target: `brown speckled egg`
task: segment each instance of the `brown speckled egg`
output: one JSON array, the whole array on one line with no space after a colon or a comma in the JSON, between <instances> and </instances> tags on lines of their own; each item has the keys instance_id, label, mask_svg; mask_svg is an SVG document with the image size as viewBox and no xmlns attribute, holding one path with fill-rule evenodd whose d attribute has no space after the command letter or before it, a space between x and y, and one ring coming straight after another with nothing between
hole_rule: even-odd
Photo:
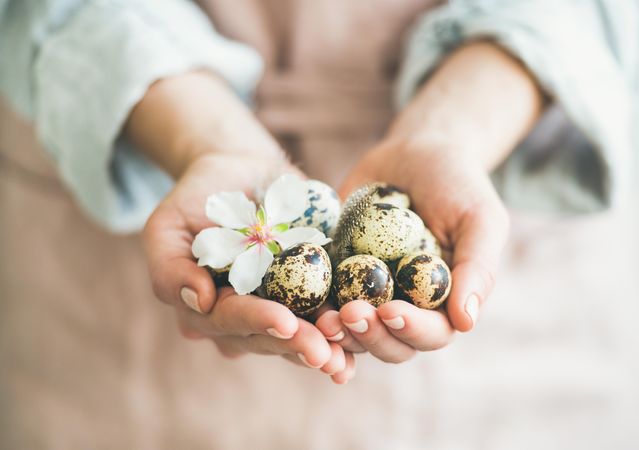
<instances>
[{"instance_id":1,"label":"brown speckled egg","mask_svg":"<svg viewBox=\"0 0 639 450\"><path fill-rule=\"evenodd\" d=\"M397 207L409 209L410 205L410 200L408 195L395 186L384 183L376 183L371 193L371 197L372 203L384 203L391 204Z\"/></svg>"},{"instance_id":2,"label":"brown speckled egg","mask_svg":"<svg viewBox=\"0 0 639 450\"><path fill-rule=\"evenodd\" d=\"M291 247L277 255L268 269L263 280L263 291L268 298L284 305L297 315L302 316L308 315L318 309L325 301L330 291L332 270L329 257L325 250L320 245L308 243L302 243Z\"/></svg>"},{"instance_id":3,"label":"brown speckled egg","mask_svg":"<svg viewBox=\"0 0 639 450\"><path fill-rule=\"evenodd\" d=\"M372 255L384 261L388 261L400 258L407 254L418 246L423 234L424 225L422 221L416 214L409 210L388 204L378 203L370 206L363 214L357 226L353 229L351 245L354 254L367 254Z\"/></svg>"},{"instance_id":4,"label":"brown speckled egg","mask_svg":"<svg viewBox=\"0 0 639 450\"><path fill-rule=\"evenodd\" d=\"M425 309L434 309L441 305L446 299L450 292L452 281L450 270L444 261L437 256L425 252L419 251L407 255L401 259L398 265L395 279L399 288L412 300L415 305Z\"/></svg>"},{"instance_id":5,"label":"brown speckled egg","mask_svg":"<svg viewBox=\"0 0 639 450\"><path fill-rule=\"evenodd\" d=\"M356 300L363 300L376 307L393 299L394 283L388 266L381 260L369 255L354 255L344 260L336 267L333 279L333 292L339 306L343 306L345 303Z\"/></svg>"},{"instance_id":6,"label":"brown speckled egg","mask_svg":"<svg viewBox=\"0 0 639 450\"><path fill-rule=\"evenodd\" d=\"M416 248L412 249L415 251L423 251L441 257L442 255L442 250L440 245L437 239L428 228L424 228L422 236Z\"/></svg>"}]
</instances>

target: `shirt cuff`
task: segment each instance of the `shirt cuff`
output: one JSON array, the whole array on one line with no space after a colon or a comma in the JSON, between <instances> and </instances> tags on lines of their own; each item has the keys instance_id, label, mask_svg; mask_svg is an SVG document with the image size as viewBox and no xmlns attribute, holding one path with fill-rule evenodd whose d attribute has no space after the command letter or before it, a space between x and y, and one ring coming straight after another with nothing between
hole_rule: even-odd
<instances>
[{"instance_id":1,"label":"shirt cuff","mask_svg":"<svg viewBox=\"0 0 639 450\"><path fill-rule=\"evenodd\" d=\"M521 60L562 112L551 110L550 118L576 129L583 139L573 136L566 140L566 133L554 133L561 138L559 142L543 142L546 147L553 147L552 151L540 151L538 142L528 139L494 174L495 185L510 206L557 212L586 212L595 211L619 202L629 191L629 168L633 159L631 152L631 107L632 91L606 37L608 30L594 1L565 1L513 2L509 0L496 0L489 2L459 0L435 10L422 17L413 31L396 85L396 101L399 107L406 104L424 81L445 56L462 43L475 39L490 39ZM548 129L548 120L543 120L541 127Z\"/></svg>"},{"instance_id":2,"label":"shirt cuff","mask_svg":"<svg viewBox=\"0 0 639 450\"><path fill-rule=\"evenodd\" d=\"M40 138L57 163L61 176L81 205L93 219L113 231L128 232L139 230L153 209L173 184L166 175L118 136L132 108L141 100L149 86L157 80L199 68L210 69L225 79L241 98L248 100L262 73L262 61L258 53L248 46L227 40L215 32L207 17L191 2L179 0L125 1L109 0L87 2L66 24L45 40L40 48L35 66L35 87L36 91L35 122Z\"/></svg>"}]
</instances>

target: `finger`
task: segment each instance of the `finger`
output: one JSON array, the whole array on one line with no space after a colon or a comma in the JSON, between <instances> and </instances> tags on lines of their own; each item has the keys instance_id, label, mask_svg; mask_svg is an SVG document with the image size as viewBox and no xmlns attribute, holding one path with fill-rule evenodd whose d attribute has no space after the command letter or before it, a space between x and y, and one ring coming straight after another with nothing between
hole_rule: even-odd
<instances>
[{"instance_id":1,"label":"finger","mask_svg":"<svg viewBox=\"0 0 639 450\"><path fill-rule=\"evenodd\" d=\"M310 323L298 318L299 323L298 330L292 338L288 340L284 340L272 337L257 334L246 337L226 337L224 341L236 351L243 351L251 353L266 355L293 355L298 357L303 363L312 368L320 368L330 361L332 350L328 343L320 332Z\"/></svg>"},{"instance_id":2,"label":"finger","mask_svg":"<svg viewBox=\"0 0 639 450\"><path fill-rule=\"evenodd\" d=\"M204 334L191 330L187 325L182 322L178 320L178 328L181 335L185 338L189 340L199 340L206 339L206 336Z\"/></svg>"},{"instance_id":3,"label":"finger","mask_svg":"<svg viewBox=\"0 0 639 450\"><path fill-rule=\"evenodd\" d=\"M236 344L234 340L235 338L226 337L222 336L223 337L217 337L212 339L219 352L227 359L237 359L242 356L246 355L248 352Z\"/></svg>"},{"instance_id":4,"label":"finger","mask_svg":"<svg viewBox=\"0 0 639 450\"><path fill-rule=\"evenodd\" d=\"M206 314L211 310L216 299L216 291L215 286L207 270L202 267L198 267L192 257L191 248L193 237L188 230L181 214L170 206L159 207L152 215L146 223L143 233L145 251L154 293L161 301L174 305L179 302L183 302L195 311Z\"/></svg>"},{"instance_id":5,"label":"finger","mask_svg":"<svg viewBox=\"0 0 639 450\"><path fill-rule=\"evenodd\" d=\"M337 384L345 384L349 381L354 378L356 371L356 365L354 356L350 351L345 353L346 366L344 370L337 373L331 376L332 380Z\"/></svg>"},{"instance_id":6,"label":"finger","mask_svg":"<svg viewBox=\"0 0 639 450\"><path fill-rule=\"evenodd\" d=\"M481 307L494 287L495 277L499 259L507 240L509 224L507 213L501 207L481 207L474 210L464 216L456 233L452 275L452 287L447 306L448 315L454 328L460 331L468 331L472 329L477 321Z\"/></svg>"},{"instance_id":7,"label":"finger","mask_svg":"<svg viewBox=\"0 0 639 450\"><path fill-rule=\"evenodd\" d=\"M256 334L274 337L283 340L290 339L298 332L299 322L292 312L279 303L250 295L237 295L233 289L229 287L220 288L215 307L209 315L205 316L199 314L184 306L177 307L179 318L185 328L211 337L226 336L245 337Z\"/></svg>"},{"instance_id":8,"label":"finger","mask_svg":"<svg viewBox=\"0 0 639 450\"><path fill-rule=\"evenodd\" d=\"M353 337L346 327L343 325L338 311L332 310L326 310L316 321L315 325L324 335L328 341L339 343L345 350L357 353L365 351L364 347L355 339Z\"/></svg>"},{"instance_id":9,"label":"finger","mask_svg":"<svg viewBox=\"0 0 639 450\"><path fill-rule=\"evenodd\" d=\"M329 345L331 349L331 355L329 360L321 367L321 371L329 375L332 375L344 370L346 367L346 362L344 349L337 343L331 342Z\"/></svg>"},{"instance_id":10,"label":"finger","mask_svg":"<svg viewBox=\"0 0 639 450\"><path fill-rule=\"evenodd\" d=\"M378 316L387 327L390 333L403 342L419 351L429 351L441 348L450 343L454 335L454 331L446 315L440 311L423 309L402 300L394 300L380 306L377 310Z\"/></svg>"},{"instance_id":11,"label":"finger","mask_svg":"<svg viewBox=\"0 0 639 450\"><path fill-rule=\"evenodd\" d=\"M308 364L307 366L297 355L288 354L279 355L282 357L282 358L296 365L301 367L308 368Z\"/></svg>"},{"instance_id":12,"label":"finger","mask_svg":"<svg viewBox=\"0 0 639 450\"><path fill-rule=\"evenodd\" d=\"M411 358L415 354L415 350L392 335L378 317L375 307L364 301L359 300L347 303L340 309L340 318L343 324L348 327L356 340L373 355L385 362L397 363L405 361Z\"/></svg>"}]
</instances>

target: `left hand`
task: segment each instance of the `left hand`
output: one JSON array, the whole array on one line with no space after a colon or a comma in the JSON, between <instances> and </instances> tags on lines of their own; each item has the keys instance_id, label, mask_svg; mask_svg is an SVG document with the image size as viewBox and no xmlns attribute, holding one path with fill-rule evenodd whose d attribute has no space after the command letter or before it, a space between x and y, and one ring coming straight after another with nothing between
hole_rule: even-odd
<instances>
[{"instance_id":1,"label":"left hand","mask_svg":"<svg viewBox=\"0 0 639 450\"><path fill-rule=\"evenodd\" d=\"M343 333L341 344L353 352L366 350L383 361L398 363L409 359L418 351L428 351L442 348L451 341L455 330L468 331L476 324L479 311L493 287L498 260L507 238L509 220L507 214L491 184L485 169L466 152L425 144L419 148L397 141L388 141L382 143L366 155L349 176L341 191L343 197L368 181L384 181L397 186L409 194L413 208L439 240L443 248L452 252L451 265L453 286L445 307L437 310L424 310L402 300L394 300L376 308L363 301L349 302L338 311L325 312L315 324L328 337Z\"/></svg>"},{"instance_id":2,"label":"left hand","mask_svg":"<svg viewBox=\"0 0 639 450\"><path fill-rule=\"evenodd\" d=\"M402 363L417 352L437 349L449 344L455 331L470 331L476 324L481 308L492 290L500 254L507 240L509 218L488 177L488 172L504 160L533 126L543 110L544 98L537 82L519 61L494 42L475 41L459 47L447 57L393 122L384 141L370 151L354 169L341 190L343 197L367 181L385 181L402 189L410 195L412 207L452 256L448 262L452 270L452 289L445 306L437 310L425 310L403 301L392 301L375 308L361 301L349 302L338 312L327 312L315 323L327 338L337 335L344 348L354 352L365 349L384 361Z\"/></svg>"}]
</instances>

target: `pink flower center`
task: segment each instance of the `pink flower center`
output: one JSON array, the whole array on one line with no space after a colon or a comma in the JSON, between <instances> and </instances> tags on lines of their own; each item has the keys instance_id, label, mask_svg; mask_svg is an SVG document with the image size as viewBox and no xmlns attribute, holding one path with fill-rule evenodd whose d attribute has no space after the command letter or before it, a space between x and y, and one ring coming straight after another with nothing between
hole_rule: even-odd
<instances>
[{"instance_id":1,"label":"pink flower center","mask_svg":"<svg viewBox=\"0 0 639 450\"><path fill-rule=\"evenodd\" d=\"M247 245L251 245L256 244L265 245L269 242L273 240L273 236L271 233L271 228L267 225L263 225L258 223L250 227L250 233L247 237Z\"/></svg>"}]
</instances>

